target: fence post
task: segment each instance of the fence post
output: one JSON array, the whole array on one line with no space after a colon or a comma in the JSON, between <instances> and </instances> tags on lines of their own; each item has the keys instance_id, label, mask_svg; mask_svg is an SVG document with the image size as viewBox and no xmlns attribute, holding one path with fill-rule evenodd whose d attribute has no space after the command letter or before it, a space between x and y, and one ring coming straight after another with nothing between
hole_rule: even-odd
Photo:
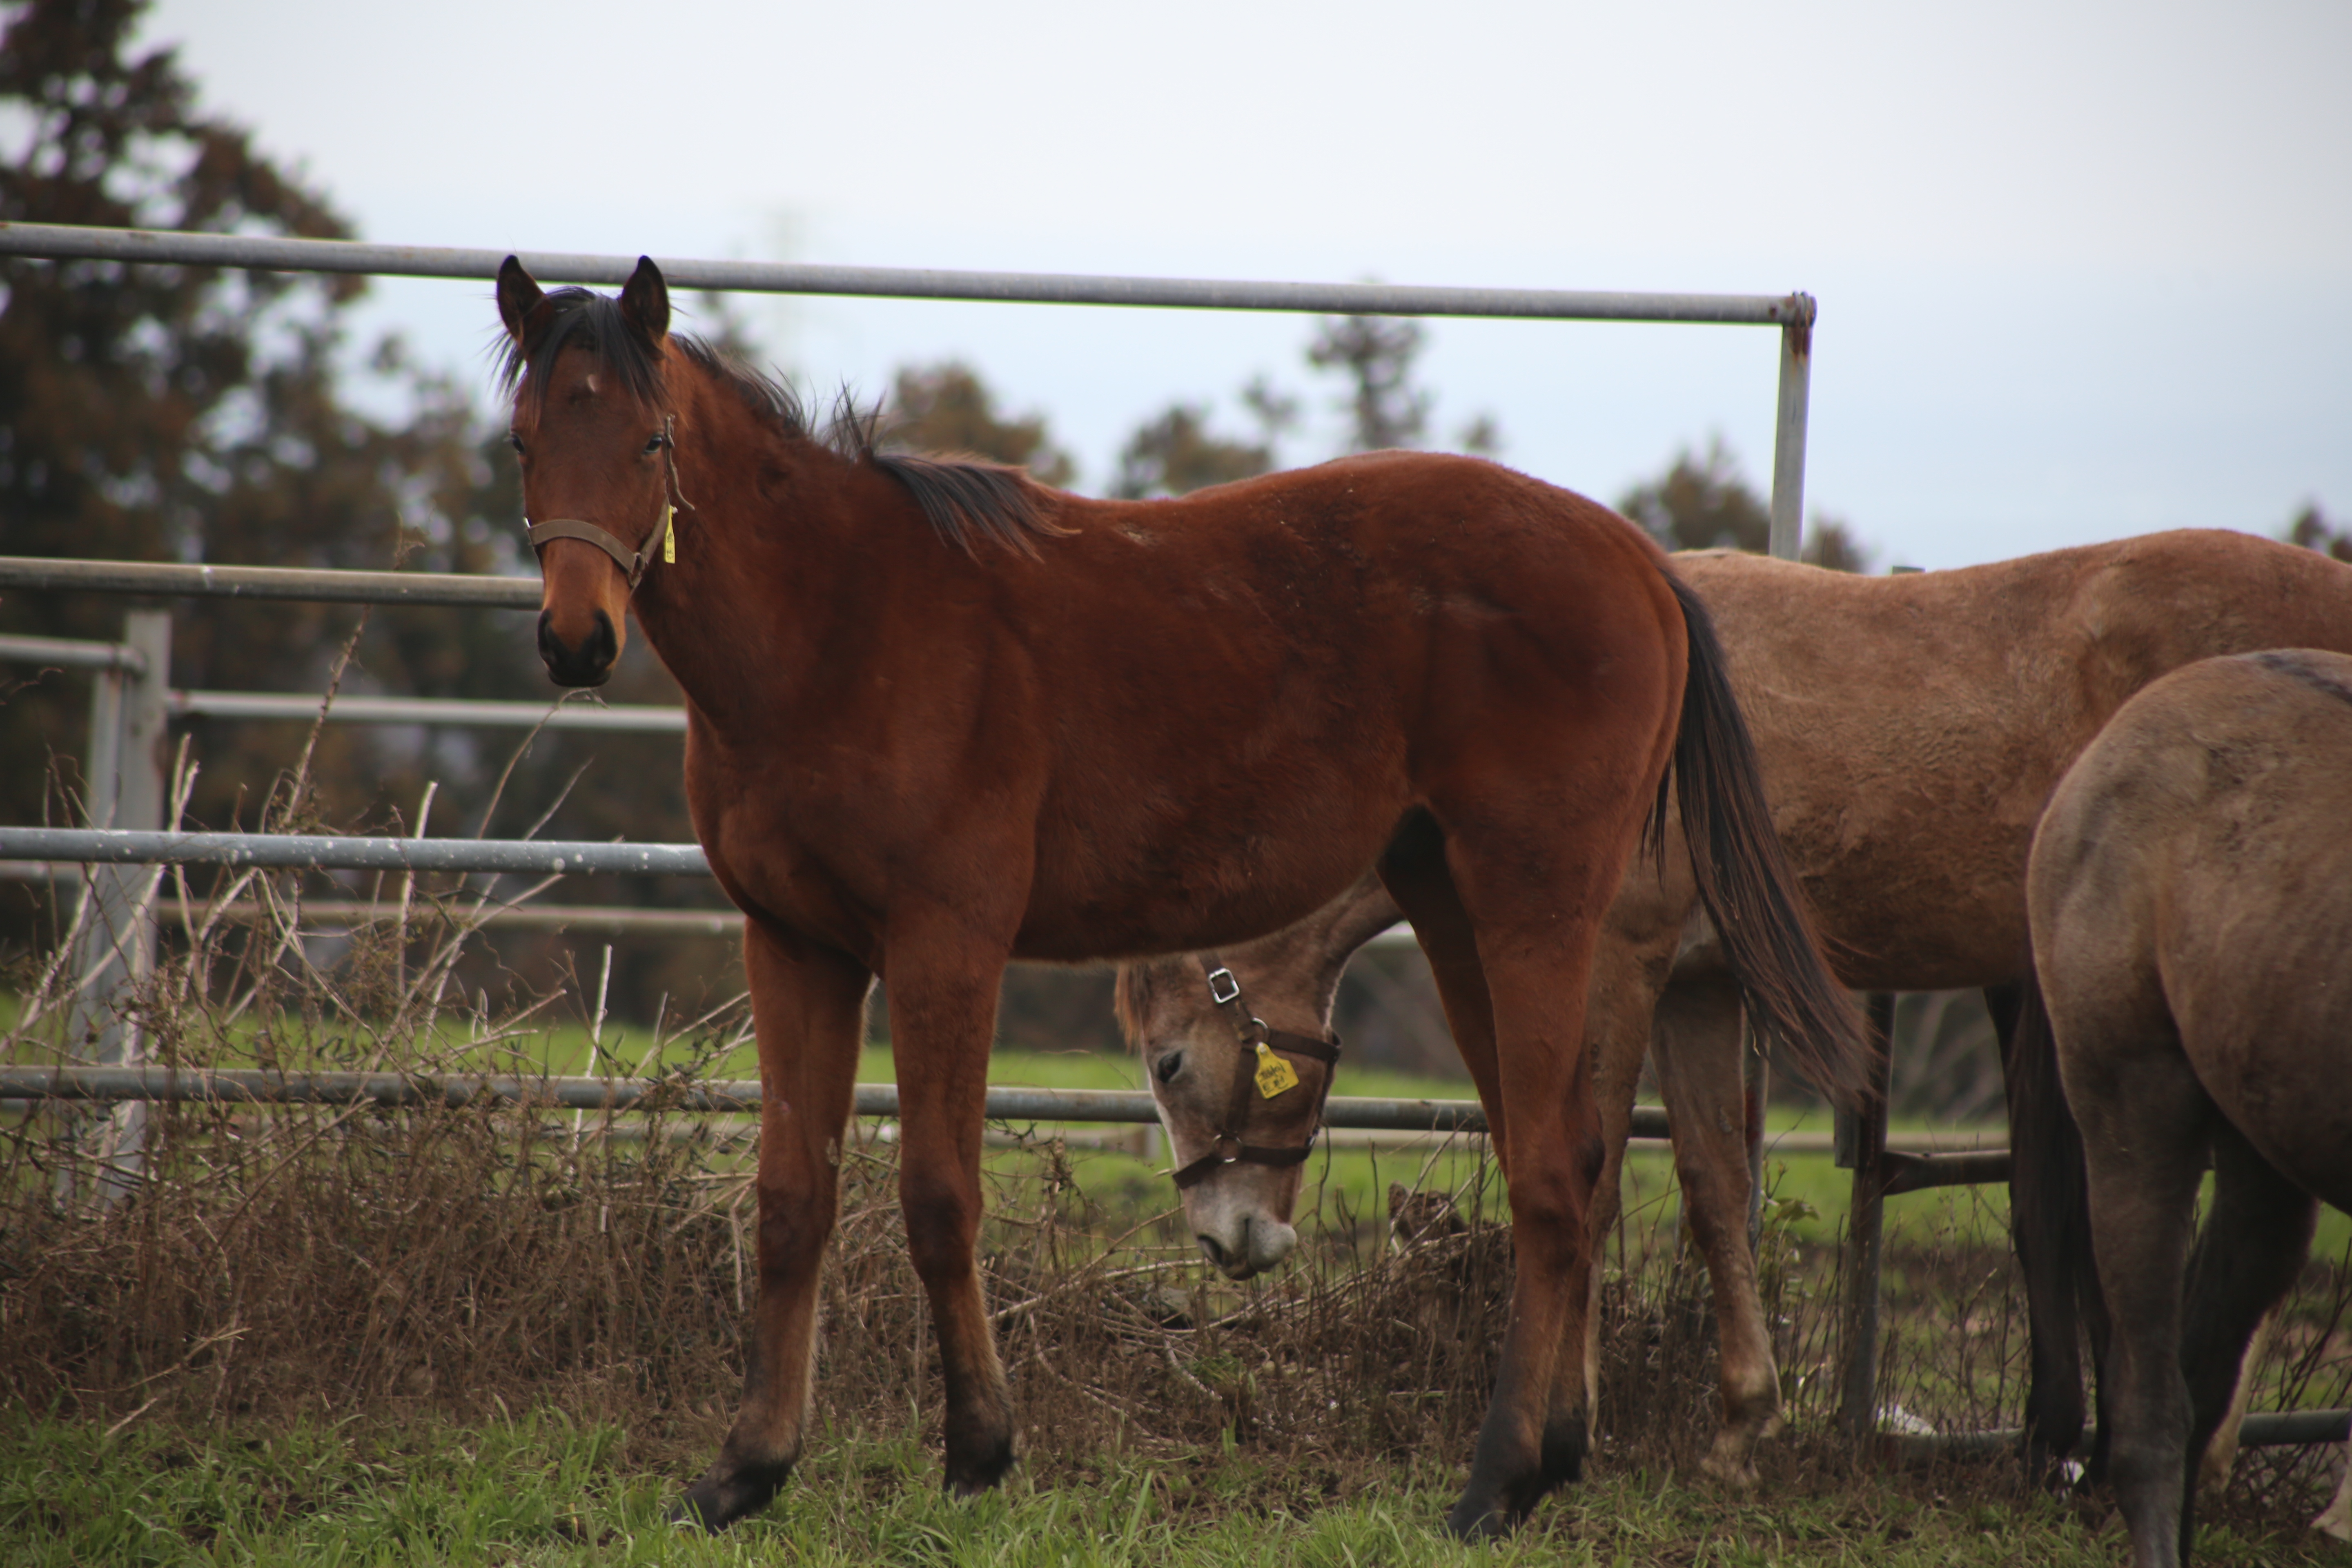
<instances>
[{"instance_id":1,"label":"fence post","mask_svg":"<svg viewBox=\"0 0 2352 1568\"><path fill-rule=\"evenodd\" d=\"M1794 561L1801 557L1802 539L1802 510L1808 425L1811 331L1818 309L1811 297L1800 293L1801 310L1782 329L1768 548L1772 558ZM1758 1046L1743 1015L1743 1031L1748 1037L1747 1130L1749 1178L1748 1228L1751 1250L1760 1245L1762 1220L1762 1171L1765 1142L1765 1114L1770 1093L1769 1058Z\"/></svg>"},{"instance_id":2,"label":"fence post","mask_svg":"<svg viewBox=\"0 0 2352 1568\"><path fill-rule=\"evenodd\" d=\"M1891 1033L1895 999L1893 993L1874 992L1868 994L1867 1012L1872 1066L1868 1101L1861 1111L1838 1113L1836 1164L1853 1171L1844 1260L1842 1343L1844 1363L1840 1417L1843 1426L1857 1440L1876 1431L1879 1320L1888 1093L1891 1073Z\"/></svg>"},{"instance_id":3,"label":"fence post","mask_svg":"<svg viewBox=\"0 0 2352 1568\"><path fill-rule=\"evenodd\" d=\"M162 827L165 793L163 752L167 719L171 624L168 612L134 611L126 617L125 643L136 657L130 670L100 670L94 683L86 810L93 826L151 831ZM131 1011L137 985L152 973L154 954L153 895L159 874L153 867L133 865L90 865L83 868L81 926L72 963L76 992L68 1016L68 1051L101 1065L131 1065L142 1059L144 1043ZM89 1188L100 1203L110 1204L129 1193L142 1166L148 1112L143 1102L126 1102L77 1128L78 1155L59 1170L60 1196L74 1197L80 1169L94 1166L100 1173Z\"/></svg>"},{"instance_id":4,"label":"fence post","mask_svg":"<svg viewBox=\"0 0 2352 1568\"><path fill-rule=\"evenodd\" d=\"M1810 384L1811 331L1817 316L1817 304L1809 295L1793 296L1801 304L1797 316L1782 328L1768 552L1776 559L1795 560L1801 556Z\"/></svg>"}]
</instances>

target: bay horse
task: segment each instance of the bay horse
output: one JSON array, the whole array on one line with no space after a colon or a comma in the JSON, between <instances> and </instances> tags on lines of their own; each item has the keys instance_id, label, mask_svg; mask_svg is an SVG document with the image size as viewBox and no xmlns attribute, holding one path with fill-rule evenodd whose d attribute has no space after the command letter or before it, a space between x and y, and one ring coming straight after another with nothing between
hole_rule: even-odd
<instances>
[{"instance_id":1,"label":"bay horse","mask_svg":"<svg viewBox=\"0 0 2352 1568\"><path fill-rule=\"evenodd\" d=\"M669 327L666 283L645 259L617 297L540 287L509 258L497 283L530 537L542 562L539 651L558 684L599 684L622 649L629 613L686 693L685 784L697 835L724 892L740 909L763 1093L757 1171L759 1285L741 1408L715 1463L686 1492L681 1511L715 1528L767 1502L804 1443L819 1279L869 986L888 985L900 1094L902 1213L941 1346L947 1486L963 1494L994 1484L1014 1459L1013 1417L975 1261L985 1075L998 986L1006 961L1115 958L1251 939L1302 918L1372 866L1414 921L1444 984L1450 1020L1507 1131L1519 1276L1496 1385L1451 1528L1466 1536L1505 1529L1582 1463L1583 1410L1554 1399L1555 1350L1579 1279L1601 1135L1578 1047L1597 923L1675 775L1704 890L1758 1017L1831 1092L1853 1099L1866 1052L1859 1020L1826 970L1773 842L1753 759L1706 614L1642 531L1594 502L1475 458L1374 454L1156 502L1101 502L1048 490L1013 468L883 453L857 419L822 441L793 397ZM1235 1152L1307 1133L1328 1065L1268 1048L1266 1086L1236 1108ZM1271 1233L1239 1244L1270 1262L1285 1242Z\"/></svg>"},{"instance_id":2,"label":"bay horse","mask_svg":"<svg viewBox=\"0 0 2352 1568\"><path fill-rule=\"evenodd\" d=\"M2235 532L2185 530L1938 573L1865 577L1733 552L1683 552L1673 564L1709 607L1761 760L1778 831L1844 984L1858 989L1990 988L2003 1038L2033 1026L2023 878L2032 829L2065 766L2131 694L2178 667L2217 654L2293 645L2352 650L2352 569L2315 552ZM1665 856L1635 862L1601 924L1585 1026L1605 1151L1588 1249L1615 1223L1622 1157L1644 1050L1654 1056L1688 1220L1707 1264L1719 1332L1720 1424L1704 1468L1736 1486L1754 1481L1754 1447L1780 1426L1780 1385L1750 1251L1739 995L1672 835ZM2033 1369L2026 1411L2032 1455L2044 1460L2070 1451L2085 1426L2076 1296L2097 1324L2096 1280L2059 1219L2082 1177L2054 1070L2011 1066L2015 1239L2028 1277ZM1222 1107L1218 1085L1192 1079L1194 1059L1225 1051L1232 1031L1206 994L1196 961L1166 957L1123 965L1117 995L1180 1163L1198 1156ZM1375 879L1365 879L1296 929L1221 953L1253 1011L1278 1029L1319 1037L1349 955L1403 913ZM1290 1219L1295 1173L1238 1168L1182 1194L1194 1229L1211 1236ZM1596 1350L1589 1309L1571 1315L1589 1383Z\"/></svg>"},{"instance_id":3,"label":"bay horse","mask_svg":"<svg viewBox=\"0 0 2352 1568\"><path fill-rule=\"evenodd\" d=\"M2170 1568L2189 1558L2198 1458L2228 1407L2250 1338L2301 1271L2321 1202L2352 1209L2352 657L2293 648L2215 659L2177 671L2126 702L2060 783L2033 841L2027 886L2034 957L2067 1102L2081 1131L2092 1245L2113 1328L2106 1380L2112 1432L2109 1473L2139 1568ZM2211 1213L2191 1261L2197 1196L2209 1159L2215 1176Z\"/></svg>"}]
</instances>

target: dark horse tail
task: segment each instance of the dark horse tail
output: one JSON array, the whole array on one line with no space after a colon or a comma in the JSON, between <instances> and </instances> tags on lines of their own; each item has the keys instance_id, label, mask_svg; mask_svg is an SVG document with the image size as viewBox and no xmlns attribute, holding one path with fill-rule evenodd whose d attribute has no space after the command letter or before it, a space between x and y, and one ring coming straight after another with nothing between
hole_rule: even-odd
<instances>
[{"instance_id":1,"label":"dark horse tail","mask_svg":"<svg viewBox=\"0 0 2352 1568\"><path fill-rule=\"evenodd\" d=\"M1857 1106L1868 1092L1869 1044L1864 1021L1850 997L1829 972L1770 818L1757 752L1731 689L1711 616L1694 590L1669 569L1664 574L1680 605L1687 630L1689 668L1669 779L1679 800L1680 817L1700 898L1719 935L1750 1022L1804 1076L1836 1103ZM1666 788L1664 784L1651 826L1652 844L1662 843Z\"/></svg>"},{"instance_id":2,"label":"dark horse tail","mask_svg":"<svg viewBox=\"0 0 2352 1568\"><path fill-rule=\"evenodd\" d=\"M2011 1143L2011 1203L2012 1241L2027 1289L2031 1364L2024 1415L2024 1448L2029 1464L2038 1471L2071 1454L2082 1437L2085 1416L2080 1344L2087 1329L2101 1412L2087 1479L2103 1479L2105 1465L2105 1379L2097 1375L2107 1344L2107 1321L2092 1248L2086 1172L2080 1131L2064 1097L2052 1026L2037 980L2030 972L2024 980L1986 993L2000 1042Z\"/></svg>"}]
</instances>

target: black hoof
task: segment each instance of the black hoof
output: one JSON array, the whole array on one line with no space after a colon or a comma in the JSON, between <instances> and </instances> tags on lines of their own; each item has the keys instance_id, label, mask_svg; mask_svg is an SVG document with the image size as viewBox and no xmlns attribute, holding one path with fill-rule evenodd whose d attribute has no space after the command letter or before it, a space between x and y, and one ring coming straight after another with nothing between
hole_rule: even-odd
<instances>
[{"instance_id":1,"label":"black hoof","mask_svg":"<svg viewBox=\"0 0 2352 1568\"><path fill-rule=\"evenodd\" d=\"M1549 1429L1544 1450L1545 1468L1498 1485L1481 1486L1475 1467L1470 1485L1449 1515L1445 1528L1452 1536L1465 1542L1492 1541L1510 1533L1526 1521L1541 1497L1554 1484L1548 1469L1552 1452ZM1576 1425L1580 1444L1583 1426L1580 1420Z\"/></svg>"},{"instance_id":2,"label":"black hoof","mask_svg":"<svg viewBox=\"0 0 2352 1568\"><path fill-rule=\"evenodd\" d=\"M788 1464L744 1468L723 1473L716 1467L687 1489L668 1510L671 1522L679 1526L715 1532L767 1506L789 1475L792 1466Z\"/></svg>"},{"instance_id":3,"label":"black hoof","mask_svg":"<svg viewBox=\"0 0 2352 1568\"><path fill-rule=\"evenodd\" d=\"M1519 1521L1506 1510L1465 1496L1455 1506L1446 1519L1445 1530L1451 1537L1465 1543L1475 1543L1497 1540L1513 1532Z\"/></svg>"},{"instance_id":4,"label":"black hoof","mask_svg":"<svg viewBox=\"0 0 2352 1568\"><path fill-rule=\"evenodd\" d=\"M960 1498L973 1498L996 1486L1017 1461L1016 1450L1009 1434L982 1446L976 1453L950 1454L947 1459L944 1487L950 1495Z\"/></svg>"},{"instance_id":5,"label":"black hoof","mask_svg":"<svg viewBox=\"0 0 2352 1568\"><path fill-rule=\"evenodd\" d=\"M1581 1480L1581 1468L1591 1450L1590 1437L1586 1420L1580 1415L1554 1418L1547 1423L1541 1438L1539 1491ZM1533 1496L1527 1500L1532 1507Z\"/></svg>"}]
</instances>

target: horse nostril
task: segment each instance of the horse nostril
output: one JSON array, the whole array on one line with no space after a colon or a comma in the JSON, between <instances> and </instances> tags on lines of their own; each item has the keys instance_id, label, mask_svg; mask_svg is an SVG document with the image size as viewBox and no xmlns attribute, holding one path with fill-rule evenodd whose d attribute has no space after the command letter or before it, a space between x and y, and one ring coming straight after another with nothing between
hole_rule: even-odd
<instances>
[{"instance_id":1,"label":"horse nostril","mask_svg":"<svg viewBox=\"0 0 2352 1568\"><path fill-rule=\"evenodd\" d=\"M583 652L592 668L600 673L607 671L616 659L618 652L617 640L613 622L604 610L600 609L595 612L595 626Z\"/></svg>"},{"instance_id":2,"label":"horse nostril","mask_svg":"<svg viewBox=\"0 0 2352 1568\"><path fill-rule=\"evenodd\" d=\"M1226 1266L1226 1256L1223 1248L1216 1238L1205 1233L1198 1233L1196 1238L1204 1255L1213 1265L1222 1269Z\"/></svg>"}]
</instances>

